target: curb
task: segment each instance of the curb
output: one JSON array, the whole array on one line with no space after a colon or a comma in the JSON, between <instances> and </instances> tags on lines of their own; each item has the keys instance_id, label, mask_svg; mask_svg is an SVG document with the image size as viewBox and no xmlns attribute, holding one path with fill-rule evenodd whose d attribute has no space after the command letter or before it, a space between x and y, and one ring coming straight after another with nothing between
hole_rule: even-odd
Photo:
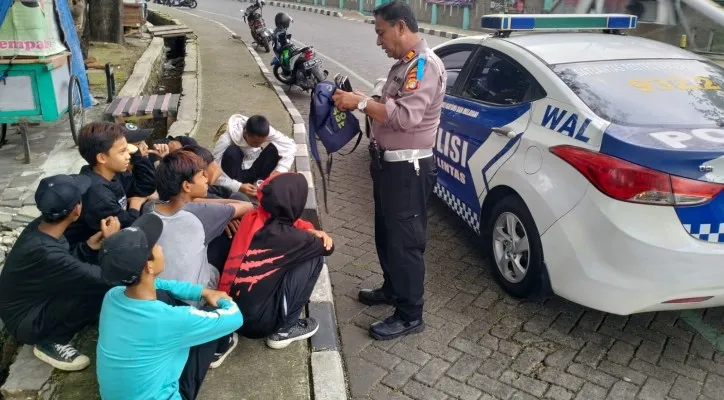
<instances>
[{"instance_id":1,"label":"curb","mask_svg":"<svg viewBox=\"0 0 724 400\"><path fill-rule=\"evenodd\" d=\"M345 17L342 12L334 11L328 9L298 4L285 1L270 1L269 4L275 6L283 8L288 8L341 18L350 21L363 23L374 24L374 18L366 18L363 20ZM452 39L469 36L461 33L447 31L443 30L420 27L419 32L435 36ZM480 35L484 34L482 31Z\"/></svg>"},{"instance_id":2,"label":"curb","mask_svg":"<svg viewBox=\"0 0 724 400\"><path fill-rule=\"evenodd\" d=\"M306 314L319 322L320 327L317 333L311 337L311 370L313 389L313 399L318 400L347 400L347 386L340 351L339 340L332 288L327 264L325 263L310 298ZM275 91L292 118L293 124L293 136L298 147L295 162L297 172L303 174L307 180L309 191L303 218L313 223L316 228L320 227L314 182L307 144L307 131L304 119L267 67L254 48L242 40L237 34L222 23L209 18L203 17L185 11L175 10L192 16L210 21L220 26L230 34L232 39L237 39L245 46L257 63L263 75Z\"/></svg>"}]
</instances>

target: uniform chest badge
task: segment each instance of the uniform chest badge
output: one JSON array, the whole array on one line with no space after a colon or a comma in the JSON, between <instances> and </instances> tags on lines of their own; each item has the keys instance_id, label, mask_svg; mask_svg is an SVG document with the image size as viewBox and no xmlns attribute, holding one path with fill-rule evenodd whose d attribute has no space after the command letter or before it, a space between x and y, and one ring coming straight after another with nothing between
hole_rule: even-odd
<instances>
[{"instance_id":1,"label":"uniform chest badge","mask_svg":"<svg viewBox=\"0 0 724 400\"><path fill-rule=\"evenodd\" d=\"M417 67L415 66L408 72L404 86L405 89L410 90L415 90L417 89L419 85L419 81L417 78Z\"/></svg>"}]
</instances>

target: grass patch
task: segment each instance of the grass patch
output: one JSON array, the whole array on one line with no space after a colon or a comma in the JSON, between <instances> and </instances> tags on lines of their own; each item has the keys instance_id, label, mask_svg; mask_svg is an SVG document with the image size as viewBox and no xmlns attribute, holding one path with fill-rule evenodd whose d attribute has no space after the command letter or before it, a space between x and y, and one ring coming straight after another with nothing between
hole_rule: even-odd
<instances>
[{"instance_id":1,"label":"grass patch","mask_svg":"<svg viewBox=\"0 0 724 400\"><path fill-rule=\"evenodd\" d=\"M151 41L127 37L125 45L101 42L91 42L89 49L89 59L95 59L94 66L104 66L107 62L114 66L116 94L118 93L130 76L136 63ZM106 78L104 69L88 68L88 78L91 92L93 96L103 98L107 97L107 89Z\"/></svg>"}]
</instances>

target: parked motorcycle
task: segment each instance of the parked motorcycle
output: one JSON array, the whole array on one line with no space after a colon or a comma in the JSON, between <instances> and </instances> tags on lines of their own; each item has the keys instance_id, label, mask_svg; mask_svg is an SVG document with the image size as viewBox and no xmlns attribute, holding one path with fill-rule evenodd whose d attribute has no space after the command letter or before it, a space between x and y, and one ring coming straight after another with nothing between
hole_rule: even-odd
<instances>
[{"instance_id":1,"label":"parked motorcycle","mask_svg":"<svg viewBox=\"0 0 724 400\"><path fill-rule=\"evenodd\" d=\"M320 82L326 79L329 71L321 69L322 60L318 58L312 46L298 47L291 41L292 35L287 30L292 20L289 16L284 13L279 13L275 18L275 23L277 27L273 34L275 56L271 62L275 78L286 85L296 85L307 91L311 90ZM280 15L284 17L280 21Z\"/></svg>"},{"instance_id":2,"label":"parked motorcycle","mask_svg":"<svg viewBox=\"0 0 724 400\"><path fill-rule=\"evenodd\" d=\"M271 51L272 37L272 33L271 29L267 28L264 20L262 16L262 9L265 4L265 0L254 0L253 4L249 6L246 10L242 10L244 19L244 21L248 23L252 37L254 40L254 44L258 46L262 46L267 53Z\"/></svg>"},{"instance_id":3,"label":"parked motorcycle","mask_svg":"<svg viewBox=\"0 0 724 400\"><path fill-rule=\"evenodd\" d=\"M174 7L187 7L193 9L197 7L197 1L195 0L158 0L161 4Z\"/></svg>"}]
</instances>

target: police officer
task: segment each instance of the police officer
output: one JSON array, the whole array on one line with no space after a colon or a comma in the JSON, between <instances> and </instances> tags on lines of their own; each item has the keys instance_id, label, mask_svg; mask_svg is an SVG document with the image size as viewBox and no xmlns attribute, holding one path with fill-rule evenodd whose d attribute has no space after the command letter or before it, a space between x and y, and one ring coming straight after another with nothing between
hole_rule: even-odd
<instances>
[{"instance_id":1,"label":"police officer","mask_svg":"<svg viewBox=\"0 0 724 400\"><path fill-rule=\"evenodd\" d=\"M359 292L359 301L366 305L387 304L396 306L394 314L383 321L371 324L370 335L381 341L424 331L424 323L422 319L425 265L423 257L426 243L427 203L437 179L437 173L432 150L435 140L445 92L447 76L442 62L418 34L418 25L410 7L402 1L395 0L378 7L374 11L377 42L389 57L397 60L390 70L379 100L373 100L358 92L351 93L337 90L333 98L337 107L343 110L360 110L373 120L370 144L371 172L375 205L375 238L377 251L384 277L383 287L374 290L364 289Z\"/></svg>"}]
</instances>

